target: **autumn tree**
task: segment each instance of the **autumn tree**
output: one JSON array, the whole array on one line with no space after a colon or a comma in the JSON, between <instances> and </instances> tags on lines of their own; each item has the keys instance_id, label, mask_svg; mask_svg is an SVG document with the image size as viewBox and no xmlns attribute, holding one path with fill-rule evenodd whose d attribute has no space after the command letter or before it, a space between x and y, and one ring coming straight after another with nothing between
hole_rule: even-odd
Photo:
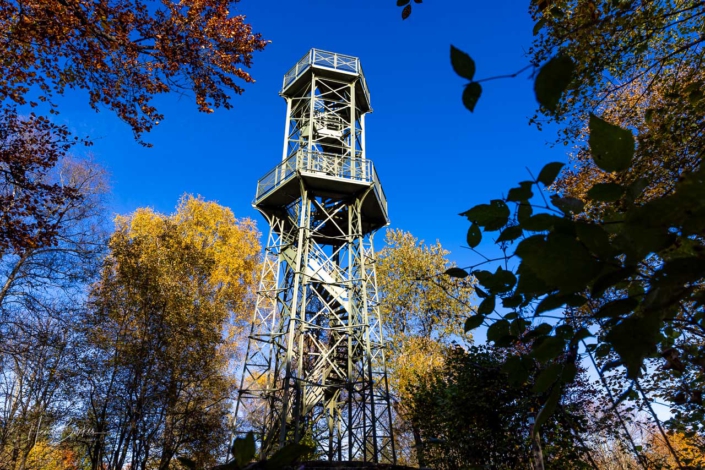
<instances>
[{"instance_id":1,"label":"autumn tree","mask_svg":"<svg viewBox=\"0 0 705 470\"><path fill-rule=\"evenodd\" d=\"M173 215L167 216L142 208L129 216L116 218L116 229L109 242L109 253L100 280L91 293L91 312L86 322L88 340L93 351L83 365L85 406L82 424L91 427L93 438L86 441L92 469L151 468L168 469L177 456L187 455L206 465L226 454L228 413L234 390L230 364L233 354L233 337L250 310L259 258L258 232L249 219L238 220L226 207L185 195Z\"/></svg>"},{"instance_id":2,"label":"autumn tree","mask_svg":"<svg viewBox=\"0 0 705 470\"><path fill-rule=\"evenodd\" d=\"M0 257L0 469L40 468L29 462L42 460L45 454L58 455L59 450L53 447L57 431L71 422L75 410L80 407L76 393L76 365L82 354L82 337L77 328L81 323L86 288L97 276L104 251L105 231L103 226L104 212L102 200L106 187L104 171L93 162L65 157L35 184L48 188L57 187L68 189L78 197L57 200L53 207L44 207L47 225L57 228L52 245L33 244L26 246L18 253L9 250Z\"/></svg>"},{"instance_id":3,"label":"autumn tree","mask_svg":"<svg viewBox=\"0 0 705 470\"><path fill-rule=\"evenodd\" d=\"M403 230L388 230L385 239L386 244L378 254L377 270L381 311L387 332L389 379L392 390L395 395L395 436L402 451L402 459L408 462L416 461L414 449L420 442L420 437L414 428L414 423L404 417L409 396L406 392L408 384L415 381L443 363L444 352L452 340L464 344L471 339L462 329L463 320L469 311L473 292L469 283L439 275L452 265L448 259L449 251L444 249L439 242L429 245Z\"/></svg>"},{"instance_id":4,"label":"autumn tree","mask_svg":"<svg viewBox=\"0 0 705 470\"><path fill-rule=\"evenodd\" d=\"M3 39L0 54L0 181L0 254L10 249L18 253L27 247L50 246L59 228L48 223L47 215L65 200L81 196L68 188L42 183L44 175L76 141L66 126L54 125L46 115L59 113L58 97L70 89L86 91L89 105L96 110L107 108L128 124L139 142L144 143L142 136L165 118L153 104L155 96L174 91L192 94L200 111L210 113L216 108L232 108L231 95L243 93L242 84L254 81L243 68L252 66L252 53L262 50L267 42L253 32L243 15L232 15L236 0L199 0L154 2L146 0L111 0L98 2L87 0L2 0L0 4L0 33Z\"/></svg>"},{"instance_id":5,"label":"autumn tree","mask_svg":"<svg viewBox=\"0 0 705 470\"><path fill-rule=\"evenodd\" d=\"M251 75L241 68L252 64L252 53L263 49L267 42L253 32L243 15L233 15L231 11L237 2L232 0L198 0L153 2L145 0L112 0L97 2L87 0L27 1L3 0L0 4L0 29L3 33L3 48L0 52L0 102L6 105L11 102L21 105L45 102L56 108L55 97L70 89L85 90L94 109L104 106L113 111L130 126L138 139L165 117L151 104L155 96L175 90L193 92L199 111L212 112L214 108L232 106L230 93L240 94L244 90L238 82L253 82Z\"/></svg>"}]
</instances>

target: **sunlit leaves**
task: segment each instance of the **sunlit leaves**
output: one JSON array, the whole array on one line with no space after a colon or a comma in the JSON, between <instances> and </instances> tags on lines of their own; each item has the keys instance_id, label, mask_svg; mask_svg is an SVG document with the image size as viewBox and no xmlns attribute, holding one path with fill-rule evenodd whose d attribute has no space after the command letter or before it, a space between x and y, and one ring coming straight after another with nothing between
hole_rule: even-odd
<instances>
[{"instance_id":1,"label":"sunlit leaves","mask_svg":"<svg viewBox=\"0 0 705 470\"><path fill-rule=\"evenodd\" d=\"M623 129L616 125L611 124L592 114L590 114L589 127L590 132L589 143L593 159L596 165L604 171L612 172L625 170L630 166L635 150L635 143L633 135L629 130Z\"/></svg>"},{"instance_id":2,"label":"sunlit leaves","mask_svg":"<svg viewBox=\"0 0 705 470\"><path fill-rule=\"evenodd\" d=\"M230 109L232 96L244 92L237 81L252 82L252 77L245 71L251 64L253 52L263 50L268 42L252 31L244 16L231 14L229 0L204 0L188 3L188 8L170 3L159 9L151 8L151 2L140 0L126 2L113 0L99 2L77 0L58 3L51 8L23 8L15 2L3 2L0 7L4 30L11 31L0 53L1 74L5 79L0 85L0 96L24 105L29 90L39 90L40 100L51 103L68 89L86 89L91 107L109 109L130 126L138 140L164 118L153 103L154 97L175 90L190 90L199 111L209 113L218 107ZM27 28L8 18L21 18Z\"/></svg>"},{"instance_id":3,"label":"sunlit leaves","mask_svg":"<svg viewBox=\"0 0 705 470\"><path fill-rule=\"evenodd\" d=\"M550 112L555 113L562 96L572 79L575 66L573 60L568 57L562 56L552 58L548 63L541 67L534 83L534 89L537 101Z\"/></svg>"}]
</instances>

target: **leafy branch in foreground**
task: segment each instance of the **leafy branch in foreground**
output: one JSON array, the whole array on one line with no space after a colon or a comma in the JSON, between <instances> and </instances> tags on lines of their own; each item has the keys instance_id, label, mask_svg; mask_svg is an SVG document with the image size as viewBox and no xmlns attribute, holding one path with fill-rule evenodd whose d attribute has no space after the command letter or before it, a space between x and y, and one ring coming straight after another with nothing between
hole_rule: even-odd
<instances>
[{"instance_id":1,"label":"leafy branch in foreground","mask_svg":"<svg viewBox=\"0 0 705 470\"><path fill-rule=\"evenodd\" d=\"M231 448L231 452L232 458L227 463L210 468L213 470L280 470L290 466L301 459L311 455L314 450L312 447L306 445L293 443L285 446L278 450L267 459L255 460L257 452L253 433L249 432L244 438L236 438ZM182 456L177 459L183 466L189 470L195 470L200 468L196 460Z\"/></svg>"},{"instance_id":2,"label":"leafy branch in foreground","mask_svg":"<svg viewBox=\"0 0 705 470\"><path fill-rule=\"evenodd\" d=\"M537 179L525 181L510 190L505 198L476 206L461 214L471 222L467 241L474 247L480 243L483 232L500 232L496 242L516 244L514 253L520 259L514 273L500 267L494 272L479 270L471 272L482 288L476 290L483 298L476 314L466 321L468 330L489 323L487 338L500 347L523 342L528 352L509 363L512 375L521 375L525 361L554 362L562 366L547 369L553 390L537 420L552 412L561 396L562 384L571 382L578 343L586 337L595 335L598 343L588 346L599 358L615 352L618 359L610 367L625 366L628 379L640 378L644 361L672 347L676 338L685 332L673 328L683 324L688 325L694 334L705 336L705 292L702 287L705 276L705 172L701 169L684 175L671 194L641 204L637 203L644 186L638 181L628 186L597 183L588 192L588 198L605 203L606 209L600 219L588 220L580 217L584 203L578 199L553 195L549 204L541 194L541 204L533 203L535 190L552 184L562 167L560 163L545 165ZM632 134L593 115L590 119L590 146L595 164L604 171L625 171L630 165L635 146ZM542 323L530 328L532 321L560 307L566 312L557 323ZM499 314L495 308L499 303L511 313ZM451 272L455 276L463 276L469 273Z\"/></svg>"}]
</instances>

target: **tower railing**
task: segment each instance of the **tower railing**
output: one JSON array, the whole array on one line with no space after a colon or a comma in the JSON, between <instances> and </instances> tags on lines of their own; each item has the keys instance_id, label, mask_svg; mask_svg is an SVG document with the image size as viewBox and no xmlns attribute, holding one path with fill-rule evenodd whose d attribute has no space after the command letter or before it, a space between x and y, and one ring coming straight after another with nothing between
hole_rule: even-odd
<instances>
[{"instance_id":1,"label":"tower railing","mask_svg":"<svg viewBox=\"0 0 705 470\"><path fill-rule=\"evenodd\" d=\"M282 92L301 75L305 72L312 66L325 68L359 75L361 79L365 95L369 104L370 98L364 75L358 58L351 56L324 51L316 49L312 49L303 57L284 75Z\"/></svg>"},{"instance_id":2,"label":"tower railing","mask_svg":"<svg viewBox=\"0 0 705 470\"><path fill-rule=\"evenodd\" d=\"M312 173L324 177L339 178L364 183L372 183L375 192L381 203L386 215L387 212L387 200L373 164L370 160L357 157L353 157L314 151L299 150L296 154L292 155L275 167L258 181L255 203L259 201L273 190L287 182L299 172Z\"/></svg>"}]
</instances>

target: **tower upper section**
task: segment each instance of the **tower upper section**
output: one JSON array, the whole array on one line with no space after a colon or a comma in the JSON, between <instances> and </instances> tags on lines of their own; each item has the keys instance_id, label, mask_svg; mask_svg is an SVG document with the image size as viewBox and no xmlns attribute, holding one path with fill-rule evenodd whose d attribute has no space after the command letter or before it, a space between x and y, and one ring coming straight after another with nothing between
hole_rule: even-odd
<instances>
[{"instance_id":1,"label":"tower upper section","mask_svg":"<svg viewBox=\"0 0 705 470\"><path fill-rule=\"evenodd\" d=\"M319 198L323 201L340 201L359 197L363 218L363 232L368 233L388 224L386 199L372 162L367 159L365 137L365 115L371 111L369 92L359 59L355 57L312 49L285 75L280 95L287 101L287 111L282 162L259 181L254 205L266 215L279 213L303 195Z\"/></svg>"},{"instance_id":2,"label":"tower upper section","mask_svg":"<svg viewBox=\"0 0 705 470\"><path fill-rule=\"evenodd\" d=\"M285 74L280 94L285 97L294 97L299 95L301 91L310 81L311 76L314 72L321 77L328 77L341 79L347 81L352 77L359 79L359 84L356 88L357 97L356 102L362 113L371 112L370 95L360 63L359 58L315 49L312 49L303 57Z\"/></svg>"}]
</instances>

